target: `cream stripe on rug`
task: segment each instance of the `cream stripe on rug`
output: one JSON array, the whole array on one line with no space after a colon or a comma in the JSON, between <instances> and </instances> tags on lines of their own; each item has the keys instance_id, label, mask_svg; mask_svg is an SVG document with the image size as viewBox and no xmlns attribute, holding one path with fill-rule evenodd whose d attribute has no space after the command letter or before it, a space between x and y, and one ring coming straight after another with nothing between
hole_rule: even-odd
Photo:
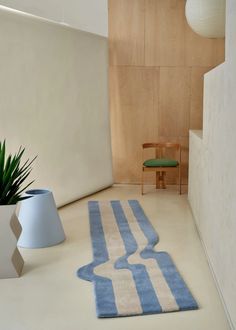
<instances>
[{"instance_id":1,"label":"cream stripe on rug","mask_svg":"<svg viewBox=\"0 0 236 330\"><path fill-rule=\"evenodd\" d=\"M126 253L125 247L110 203L104 202L100 202L99 206L102 219L102 223L110 261L99 266L94 269L94 273L100 276L103 276L111 279L112 281L116 304L119 314L123 315L136 314L142 313L142 309L134 280L132 274L130 270L120 269L114 269L114 262L120 257L124 256Z\"/></svg>"},{"instance_id":2,"label":"cream stripe on rug","mask_svg":"<svg viewBox=\"0 0 236 330\"><path fill-rule=\"evenodd\" d=\"M129 256L128 261L131 264L141 264L145 265L157 297L162 308L162 310L166 312L176 310L180 310L173 295L167 283L157 262L152 258L144 259L140 257L140 252L147 246L148 242L146 237L140 227L127 201L121 201L121 204L126 217L133 235L138 245L138 249L135 254Z\"/></svg>"}]
</instances>

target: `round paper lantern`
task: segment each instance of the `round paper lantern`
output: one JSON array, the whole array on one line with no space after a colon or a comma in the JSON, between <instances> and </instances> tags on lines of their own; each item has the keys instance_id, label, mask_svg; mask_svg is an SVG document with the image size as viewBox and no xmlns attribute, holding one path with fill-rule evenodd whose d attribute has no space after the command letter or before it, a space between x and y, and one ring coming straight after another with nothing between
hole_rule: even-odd
<instances>
[{"instance_id":1,"label":"round paper lantern","mask_svg":"<svg viewBox=\"0 0 236 330\"><path fill-rule=\"evenodd\" d=\"M219 38L225 36L225 12L226 0L187 0L185 9L185 13L188 23L192 29L194 31L198 34L204 37L213 38Z\"/></svg>"}]
</instances>

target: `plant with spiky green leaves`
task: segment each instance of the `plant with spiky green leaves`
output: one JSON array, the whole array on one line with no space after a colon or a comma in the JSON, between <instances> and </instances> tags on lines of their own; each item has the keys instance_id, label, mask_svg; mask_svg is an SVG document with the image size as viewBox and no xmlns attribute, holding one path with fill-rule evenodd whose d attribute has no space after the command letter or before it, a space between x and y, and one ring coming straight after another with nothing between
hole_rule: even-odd
<instances>
[{"instance_id":1,"label":"plant with spiky green leaves","mask_svg":"<svg viewBox=\"0 0 236 330\"><path fill-rule=\"evenodd\" d=\"M29 159L21 165L21 161L25 150L24 148L20 147L17 153L13 157L12 155L6 156L6 145L5 140L2 144L0 141L0 205L11 205L23 200L29 198L28 196L20 196L26 188L34 182L33 180L22 188L22 185L29 175L32 169L31 165L36 157L30 161Z\"/></svg>"}]
</instances>

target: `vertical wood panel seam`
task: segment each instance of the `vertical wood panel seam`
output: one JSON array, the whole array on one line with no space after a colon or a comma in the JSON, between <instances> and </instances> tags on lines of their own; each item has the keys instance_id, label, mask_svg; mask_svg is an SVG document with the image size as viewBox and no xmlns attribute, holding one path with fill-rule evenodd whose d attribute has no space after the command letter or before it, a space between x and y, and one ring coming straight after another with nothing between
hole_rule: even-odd
<instances>
[{"instance_id":1,"label":"vertical wood panel seam","mask_svg":"<svg viewBox=\"0 0 236 330\"><path fill-rule=\"evenodd\" d=\"M160 134L159 125L161 118L161 105L160 107L161 103L160 101L161 99L160 93L161 85L161 74L162 68L163 67L159 66L159 72L158 87L158 110L159 108L158 115L158 120L157 124L158 134L158 139L160 138Z\"/></svg>"},{"instance_id":2,"label":"vertical wood panel seam","mask_svg":"<svg viewBox=\"0 0 236 330\"><path fill-rule=\"evenodd\" d=\"M192 105L191 99L192 97L192 65L190 68L190 86L189 97L190 101L189 114L189 130L191 126L191 121Z\"/></svg>"},{"instance_id":3,"label":"vertical wood panel seam","mask_svg":"<svg viewBox=\"0 0 236 330\"><path fill-rule=\"evenodd\" d=\"M188 126L190 131L191 125L191 120L192 104L191 100L192 98L192 65L190 68L190 85L189 90L190 88L189 93L189 104L190 102L189 107L189 123Z\"/></svg>"},{"instance_id":4,"label":"vertical wood panel seam","mask_svg":"<svg viewBox=\"0 0 236 330\"><path fill-rule=\"evenodd\" d=\"M146 0L144 0L144 48L143 46L144 50L143 48L144 54L144 65L146 68Z\"/></svg>"}]
</instances>

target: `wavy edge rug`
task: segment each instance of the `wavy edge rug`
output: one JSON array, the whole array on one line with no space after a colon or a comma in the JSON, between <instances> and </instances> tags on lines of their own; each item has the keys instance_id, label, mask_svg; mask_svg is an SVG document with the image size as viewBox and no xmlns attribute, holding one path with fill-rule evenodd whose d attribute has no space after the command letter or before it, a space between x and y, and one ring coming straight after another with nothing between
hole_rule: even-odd
<instances>
[{"instance_id":1,"label":"wavy edge rug","mask_svg":"<svg viewBox=\"0 0 236 330\"><path fill-rule=\"evenodd\" d=\"M142 208L137 200L133 200L123 201L116 200L112 201L88 201L90 228L90 232L92 241L93 257L94 261L87 265L82 267L77 271L77 275L82 279L93 282L96 301L96 309L98 317L112 317L138 315L169 312L198 309L198 305L186 285L175 266L170 256L165 252L155 252L154 247L159 241L158 235L149 221Z\"/></svg>"}]
</instances>

